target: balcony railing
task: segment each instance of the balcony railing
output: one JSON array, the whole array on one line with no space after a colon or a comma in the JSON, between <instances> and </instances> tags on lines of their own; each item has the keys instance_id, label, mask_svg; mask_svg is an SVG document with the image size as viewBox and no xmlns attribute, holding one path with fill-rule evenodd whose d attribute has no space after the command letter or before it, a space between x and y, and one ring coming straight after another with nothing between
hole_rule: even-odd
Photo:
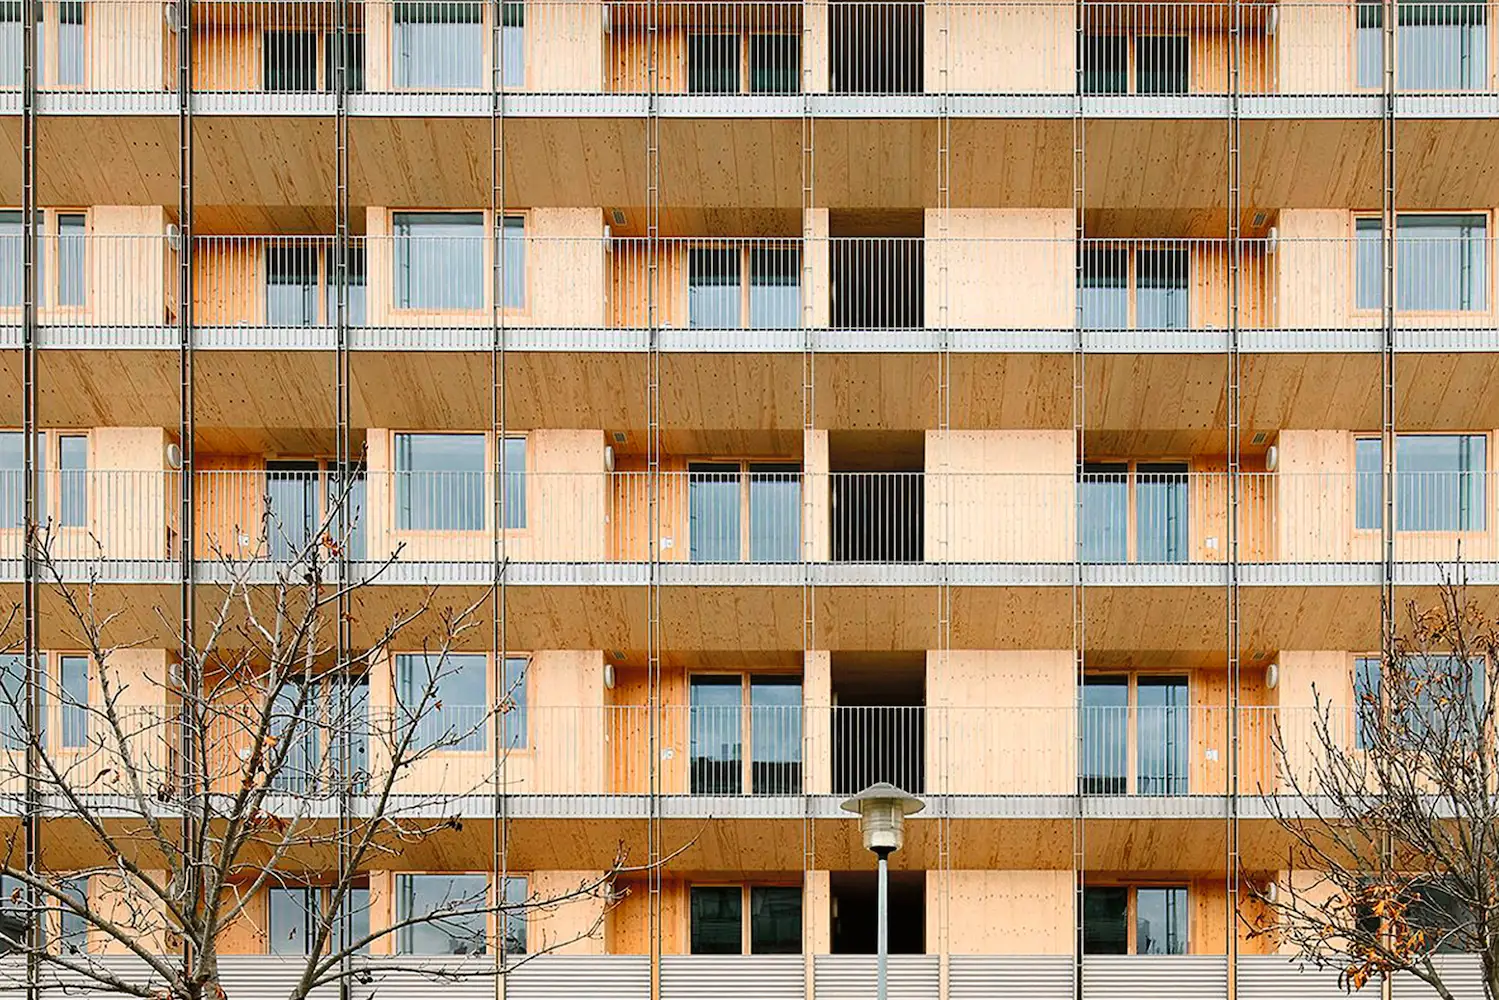
<instances>
[{"instance_id":1,"label":"balcony railing","mask_svg":"<svg viewBox=\"0 0 1499 1000\"><path fill-rule=\"evenodd\" d=\"M918 794L1004 795L1186 796L1226 794L1230 777L1231 709L1220 706L1085 708L1060 707L780 706L721 707L612 705L581 707L528 705L520 693L497 712L489 706L442 705L416 720L413 746L421 752L394 776L394 792L408 797L486 795L499 783L509 793L537 795L646 795L651 790L652 722L664 794L716 797L761 797L851 794L876 781L889 781ZM389 777L394 747L414 724L400 708L375 707L336 726L321 716L294 724L288 717L277 726L277 747L289 745L286 763L271 780L276 793L322 799L349 785L361 794L382 788ZM1351 709L1254 707L1239 709L1238 788L1246 795L1275 794L1309 786L1324 726L1338 745L1355 746L1354 713ZM119 795L129 790L112 733L98 714L68 704L57 708L58 726L47 729L48 753L62 763L70 786ZM123 724L133 761L145 780L162 778L175 766L175 726L165 708L126 712ZM238 788L255 729L228 710L211 718L209 781ZM1 762L6 782L22 776L21 726L11 718ZM343 771L343 740L349 741L349 771Z\"/></svg>"},{"instance_id":2,"label":"balcony railing","mask_svg":"<svg viewBox=\"0 0 1499 1000\"><path fill-rule=\"evenodd\" d=\"M1232 5L1228 1L1137 4L1118 0L1085 3L1080 27L1073 3L881 0L849 3L779 0L513 0L500 5L470 0L366 0L351 4L343 48L346 88L357 97L484 94L496 86L512 92L554 95L635 95L652 87L650 45L656 45L654 88L661 93L704 98L709 108L736 99L799 95L917 95L945 91L960 95L1060 96L1175 98L1228 93L1234 32L1239 35L1240 84L1247 95L1348 96L1375 94L1383 86L1381 4L1356 1ZM192 10L193 89L207 95L261 94L282 102L327 98L338 66L334 0L197 0ZM173 7L148 0L42 2L38 82L47 93L165 94L175 87L176 16ZM1486 1L1451 3L1401 1L1395 35L1396 86L1408 94L1494 93L1499 88L1491 27L1496 8ZM0 85L19 89L22 63L17 13L0 34Z\"/></svg>"},{"instance_id":3,"label":"balcony railing","mask_svg":"<svg viewBox=\"0 0 1499 1000\"><path fill-rule=\"evenodd\" d=\"M667 564L1065 564L1073 562L1167 566L1226 562L1232 480L1223 472L1154 472L1069 474L760 472L752 467L742 473L680 472L553 473L507 472L504 536L510 563L641 563L650 561L652 497L656 502L656 556ZM488 472L369 472L351 482L346 503L335 479L317 472L211 471L197 474L196 550L200 559L282 562L302 557L313 540L331 557L334 507L344 505L346 555L355 562L489 563L494 557L495 476ZM1376 563L1381 560L1382 478L1375 473L1243 473L1237 481L1238 560L1243 563ZM151 563L177 559L180 473L99 471L43 473L38 508L47 520L49 553L57 560ZM1499 483L1492 472L1397 472L1394 501L1396 559L1422 562L1499 561ZM22 556L22 473L0 473L0 560Z\"/></svg>"},{"instance_id":4,"label":"balcony railing","mask_svg":"<svg viewBox=\"0 0 1499 1000\"><path fill-rule=\"evenodd\" d=\"M1039 345L1068 350L1078 325L1091 333L1095 350L1179 343L1217 350L1217 339L1192 340L1193 331L1222 334L1236 318L1240 330L1261 335L1263 348L1373 346L1382 322L1383 252L1377 226L1344 239L1255 238L1239 244L1237 316L1230 309L1231 260L1228 242L1220 239L866 238L662 238L552 238L507 225L503 239L485 240L481 213L472 213L473 236L371 236L352 239L345 258L346 321L383 349L429 344L438 329L487 329L498 320L508 328L558 331L645 330L701 331L708 344L754 343L737 331L826 330L829 348L877 344L900 331L944 329L1040 336ZM199 237L194 244L194 321L202 336L269 346L336 325L338 258L333 238L324 236ZM38 322L47 330L77 331L68 344L169 328L176 323L177 241L159 236L70 236L41 240ZM1499 297L1494 290L1495 241L1479 216L1423 217L1444 224L1401 229L1396 246L1396 324L1401 329L1499 329ZM20 236L0 234L0 323L20 324Z\"/></svg>"}]
</instances>

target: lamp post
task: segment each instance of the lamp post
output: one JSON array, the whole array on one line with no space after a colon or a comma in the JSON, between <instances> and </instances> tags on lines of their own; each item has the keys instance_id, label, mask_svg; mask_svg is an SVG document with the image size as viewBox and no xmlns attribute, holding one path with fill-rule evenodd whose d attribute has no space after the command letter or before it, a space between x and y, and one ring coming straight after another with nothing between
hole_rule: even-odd
<instances>
[{"instance_id":1,"label":"lamp post","mask_svg":"<svg viewBox=\"0 0 1499 1000\"><path fill-rule=\"evenodd\" d=\"M879 782L868 787L841 804L842 810L859 814L859 824L864 846L876 854L878 861L877 938L877 1000L887 1000L888 926L888 856L902 847L905 817L923 810L925 804L918 798L887 782Z\"/></svg>"}]
</instances>

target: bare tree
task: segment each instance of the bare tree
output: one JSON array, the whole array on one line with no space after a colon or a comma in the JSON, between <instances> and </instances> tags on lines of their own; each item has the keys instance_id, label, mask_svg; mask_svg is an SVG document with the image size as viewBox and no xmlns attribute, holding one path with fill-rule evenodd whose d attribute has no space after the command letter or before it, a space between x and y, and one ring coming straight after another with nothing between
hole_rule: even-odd
<instances>
[{"instance_id":1,"label":"bare tree","mask_svg":"<svg viewBox=\"0 0 1499 1000\"><path fill-rule=\"evenodd\" d=\"M365 623L373 636L356 650L338 649L337 630L359 590L372 585L399 559L400 550L354 574L337 571L359 514L347 484L315 529L282 528L266 496L260 525L234 526L234 536L257 539L248 552L216 547L210 555L212 608L188 635L176 610L158 609L163 639L111 644L121 611L109 610L99 561L57 559L49 526L29 532L46 595L61 607L78 662L28 671L11 646L0 699L0 789L18 809L24 791L44 807L49 823L67 826L71 853L89 863L62 871L25 862L23 830L16 827L0 846L4 892L0 950L22 954L59 980L152 1000L213 1000L224 995L219 969L227 934L256 920L253 901L271 887L320 887L308 908L305 953L289 1000L357 975L368 950L396 952L414 935L441 931L461 953L485 950L488 926L503 936L519 917L589 900L590 925L546 951L599 932L626 860L622 848L608 868L560 892L509 899L503 888L456 880L436 899L370 929L359 887L372 869L401 868L395 857L426 838L462 827L453 803L465 795L487 796L509 742L503 739L520 677L483 707L460 708L443 702L460 646L480 635L490 594L463 608L439 607L434 590L382 623ZM372 710L361 679L411 645L401 638L420 621L423 653L402 655L399 690L388 707ZM465 776L445 771L445 751L491 749L493 769ZM146 646L181 651L180 661L154 675L124 661ZM393 955L379 967L444 976L443 966ZM98 952L134 957L130 975Z\"/></svg>"},{"instance_id":2,"label":"bare tree","mask_svg":"<svg viewBox=\"0 0 1499 1000\"><path fill-rule=\"evenodd\" d=\"M1312 740L1288 740L1278 727L1273 737L1281 784L1262 798L1288 842L1287 877L1274 891L1255 890L1265 906L1265 920L1253 932L1277 935L1304 963L1337 970L1346 987L1356 989L1384 975L1407 972L1429 985L1445 1000L1454 998L1452 966L1437 957L1454 951L1479 955L1487 999L1499 1000L1499 791L1496 787L1496 696L1493 669L1499 649L1495 622L1469 600L1460 565L1430 607L1409 603L1380 656L1358 660L1351 693L1316 691Z\"/></svg>"}]
</instances>

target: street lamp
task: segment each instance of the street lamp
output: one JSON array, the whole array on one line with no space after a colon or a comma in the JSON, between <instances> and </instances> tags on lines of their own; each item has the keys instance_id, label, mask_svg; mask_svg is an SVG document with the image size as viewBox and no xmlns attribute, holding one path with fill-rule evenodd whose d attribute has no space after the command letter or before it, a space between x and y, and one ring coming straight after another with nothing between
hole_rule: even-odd
<instances>
[{"instance_id":1,"label":"street lamp","mask_svg":"<svg viewBox=\"0 0 1499 1000\"><path fill-rule=\"evenodd\" d=\"M901 848L903 842L905 817L923 810L925 804L918 798L887 782L878 782L842 803L842 810L859 814L859 824L864 846L876 854L878 862L877 933L877 1000L887 1000L888 916L888 856Z\"/></svg>"}]
</instances>

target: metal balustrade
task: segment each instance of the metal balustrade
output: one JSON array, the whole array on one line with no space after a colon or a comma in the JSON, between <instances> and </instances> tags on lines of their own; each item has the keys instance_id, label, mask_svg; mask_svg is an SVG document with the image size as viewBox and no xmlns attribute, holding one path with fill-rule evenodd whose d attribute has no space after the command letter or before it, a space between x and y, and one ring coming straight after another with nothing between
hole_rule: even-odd
<instances>
[{"instance_id":1,"label":"metal balustrade","mask_svg":"<svg viewBox=\"0 0 1499 1000\"><path fill-rule=\"evenodd\" d=\"M669 564L1025 564L1136 564L1162 566L1223 563L1228 557L1229 476L1224 472L1153 471L1148 462L1120 472L1056 473L803 473L752 463L662 473L656 486L647 472L507 472L507 556L512 563L641 563L649 560L651 494L659 490L658 559ZM328 561L341 545L354 562L487 563L493 559L494 475L490 472L366 472L352 479L346 494L330 473L272 470L198 472L196 551L203 560L279 563L306 558L313 547ZM1382 478L1376 470L1341 473L1257 472L1240 475L1238 505L1239 560L1245 564L1379 563ZM94 470L43 473L39 509L44 512L48 553L60 562L157 564L176 558L179 473ZM1395 557L1408 562L1499 561L1499 483L1492 472L1398 472L1395 484ZM0 472L0 560L20 560L22 472ZM336 538L333 511L347 505L348 534Z\"/></svg>"},{"instance_id":2,"label":"metal balustrade","mask_svg":"<svg viewBox=\"0 0 1499 1000\"><path fill-rule=\"evenodd\" d=\"M1166 114L1184 98L1228 93L1234 16L1238 17L1240 80L1245 94L1352 98L1379 93L1383 84L1381 4L1349 1L1231 5L1228 0L1137 4L1119 0L1084 3L1080 32L1076 6L1067 2L700 0L511 0L499 5L473 0L364 0L350 4L344 51L351 110L381 112L380 97L483 94L496 85L516 93L571 96L642 95L649 87L650 44L656 44L657 92L684 97L697 110L733 109L738 101L803 94L857 97L950 94L1054 97L1073 94L1079 79L1097 114L1119 100L1150 100ZM192 11L194 90L207 96L262 95L261 107L330 113L336 51L334 0L197 0ZM39 4L39 85L45 93L166 94L175 87L176 10L153 0L46 0ZM1404 95L1494 94L1499 87L1491 28L1495 6L1485 0L1454 3L1400 0L1395 38L1396 86ZM19 89L22 62L18 7L0 19L0 88ZM602 109L569 102L571 114Z\"/></svg>"},{"instance_id":3,"label":"metal balustrade","mask_svg":"<svg viewBox=\"0 0 1499 1000\"><path fill-rule=\"evenodd\" d=\"M348 323L357 328L380 328L383 349L428 344L433 329L488 328L493 321L495 253L503 254L502 310L507 328L549 330L645 330L654 299L656 321L663 329L704 332L684 342L709 347L754 343L734 331L813 328L828 331L828 350L878 347L902 331L938 328L940 299L935 283L945 271L948 283L946 330L1055 333L1047 349L1067 349L1078 321L1089 333L1093 350L1221 349L1218 339L1191 340L1193 330L1221 334L1229 325L1230 250L1223 239L876 238L662 238L655 245L636 237L549 237L547 213L507 218L493 240L485 238L485 212L394 213L395 233L354 238L347 251ZM1259 336L1249 349L1351 349L1381 329L1383 276L1378 218L1354 219L1352 235L1335 240L1264 235L1239 245L1239 329ZM206 236L194 241L194 320L201 336L271 346L335 324L336 247L331 236ZM40 241L39 321L46 332L77 331L68 344L109 343L119 330L168 330L176 321L177 238L161 234L49 236ZM1402 215L1396 241L1396 325L1402 330L1499 330L1494 281L1495 240L1481 215ZM0 323L20 323L20 236L0 217Z\"/></svg>"},{"instance_id":4,"label":"metal balustrade","mask_svg":"<svg viewBox=\"0 0 1499 1000\"><path fill-rule=\"evenodd\" d=\"M917 794L1175 797L1227 793L1231 709L1219 705L1085 707L688 705L662 706L655 714L663 794L705 797L843 796L877 781L890 781ZM639 796L650 793L651 708L641 705L564 706L529 704L522 689L501 707L444 704L414 720L399 707L361 705L359 715L336 722L310 711L302 721L278 715L271 752L286 751L286 761L271 777L271 790L296 799L323 800L349 785L358 794L377 792L389 780L395 794L408 797L486 795L499 783L508 793L523 795ZM1352 708L1247 707L1239 709L1239 785L1244 795L1281 794L1311 787L1323 729L1351 749L1356 736ZM53 708L63 725L48 728L48 753L62 763L67 783L109 795L127 793L112 732L97 713L69 704ZM257 717L228 708L210 715L208 779L213 785L238 789L252 755ZM167 709L130 709L121 718L133 762L145 778L161 779L175 766L175 725ZM0 754L0 791L22 776L21 729L12 716ZM390 763L409 732L413 751L393 778ZM350 771L340 772L343 740L349 743Z\"/></svg>"}]
</instances>

